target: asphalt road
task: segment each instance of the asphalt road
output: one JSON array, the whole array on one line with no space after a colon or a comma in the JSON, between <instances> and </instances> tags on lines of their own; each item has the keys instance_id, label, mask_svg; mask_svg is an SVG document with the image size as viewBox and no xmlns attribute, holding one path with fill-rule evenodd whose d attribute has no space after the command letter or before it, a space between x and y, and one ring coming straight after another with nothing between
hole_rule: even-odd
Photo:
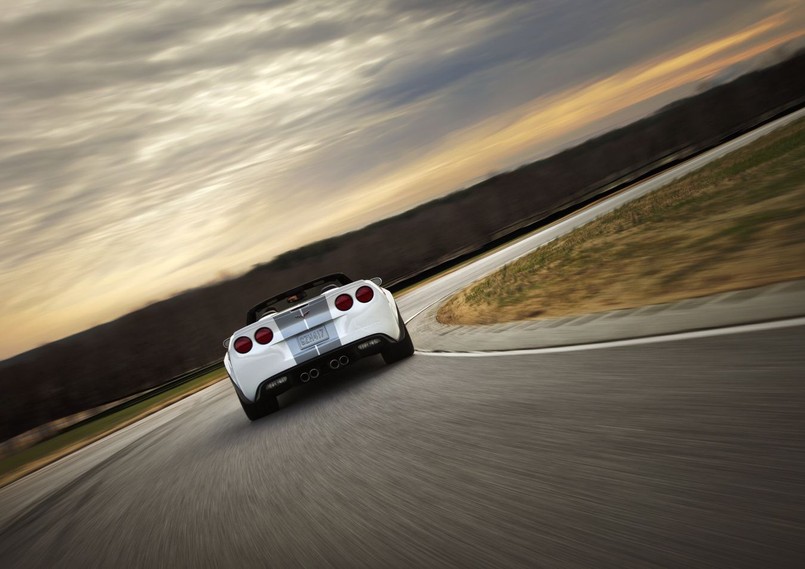
<instances>
[{"instance_id":1,"label":"asphalt road","mask_svg":"<svg viewBox=\"0 0 805 569\"><path fill-rule=\"evenodd\" d=\"M803 327L772 331L589 352L480 358L417 356L392 367L366 360L329 382L289 393L279 413L250 425L226 383L183 403L175 414L4 524L0 530L0 567L768 567L797 566L805 552L805 407Z\"/></svg>"},{"instance_id":2,"label":"asphalt road","mask_svg":"<svg viewBox=\"0 0 805 569\"><path fill-rule=\"evenodd\" d=\"M805 373L805 326L585 351L482 357L416 356L388 368L378 359L358 363L331 379L284 395L280 412L256 423L247 422L228 383L222 382L0 490L0 567L769 567L800 566L805 553ZM399 301L406 318L471 280L585 219L575 217L416 290Z\"/></svg>"}]
</instances>

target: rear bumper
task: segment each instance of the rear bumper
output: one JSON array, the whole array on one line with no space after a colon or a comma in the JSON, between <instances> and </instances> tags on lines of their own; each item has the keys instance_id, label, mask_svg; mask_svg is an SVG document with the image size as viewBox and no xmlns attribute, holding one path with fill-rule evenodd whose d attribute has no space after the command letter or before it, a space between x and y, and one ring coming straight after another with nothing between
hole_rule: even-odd
<instances>
[{"instance_id":1,"label":"rear bumper","mask_svg":"<svg viewBox=\"0 0 805 569\"><path fill-rule=\"evenodd\" d=\"M307 374L308 380L314 381L335 371L361 358L378 354L388 345L396 343L395 340L384 334L373 334L336 349L263 380L256 391L256 399L259 400L263 395L276 396L296 386L303 384L303 374ZM345 356L350 360L347 364L340 364L334 369L330 365L333 360L338 360ZM317 377L312 377L310 371L317 370ZM280 380L285 377L285 381Z\"/></svg>"}]
</instances>

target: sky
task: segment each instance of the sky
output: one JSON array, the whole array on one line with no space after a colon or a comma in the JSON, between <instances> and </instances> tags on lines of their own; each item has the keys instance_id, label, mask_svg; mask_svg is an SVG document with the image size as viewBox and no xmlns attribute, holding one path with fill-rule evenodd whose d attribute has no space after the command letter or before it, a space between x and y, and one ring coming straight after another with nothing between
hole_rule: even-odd
<instances>
[{"instance_id":1,"label":"sky","mask_svg":"<svg viewBox=\"0 0 805 569\"><path fill-rule=\"evenodd\" d=\"M0 343L1 359L109 320L183 290L237 275L290 249L382 219L649 114L669 102L776 60L804 44L805 8L800 0L264 0L240 1L0 0Z\"/></svg>"}]
</instances>

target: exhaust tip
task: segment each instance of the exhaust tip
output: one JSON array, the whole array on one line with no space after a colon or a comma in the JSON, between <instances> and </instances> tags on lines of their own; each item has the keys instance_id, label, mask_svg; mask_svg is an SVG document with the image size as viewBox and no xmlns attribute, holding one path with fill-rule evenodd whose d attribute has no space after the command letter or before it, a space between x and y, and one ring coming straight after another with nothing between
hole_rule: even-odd
<instances>
[{"instance_id":1,"label":"exhaust tip","mask_svg":"<svg viewBox=\"0 0 805 569\"><path fill-rule=\"evenodd\" d=\"M336 359L332 359L329 363L329 367L332 369L337 369L340 365L338 360Z\"/></svg>"},{"instance_id":2,"label":"exhaust tip","mask_svg":"<svg viewBox=\"0 0 805 569\"><path fill-rule=\"evenodd\" d=\"M302 372L300 375L300 380L304 383L308 382L310 378L309 374L306 372Z\"/></svg>"},{"instance_id":3,"label":"exhaust tip","mask_svg":"<svg viewBox=\"0 0 805 569\"><path fill-rule=\"evenodd\" d=\"M317 378L319 375L319 370L316 368L312 368L309 373L310 378L313 379Z\"/></svg>"},{"instance_id":4,"label":"exhaust tip","mask_svg":"<svg viewBox=\"0 0 805 569\"><path fill-rule=\"evenodd\" d=\"M344 355L341 355L339 359L339 363L341 366L345 366L349 364L350 360L348 356Z\"/></svg>"}]
</instances>

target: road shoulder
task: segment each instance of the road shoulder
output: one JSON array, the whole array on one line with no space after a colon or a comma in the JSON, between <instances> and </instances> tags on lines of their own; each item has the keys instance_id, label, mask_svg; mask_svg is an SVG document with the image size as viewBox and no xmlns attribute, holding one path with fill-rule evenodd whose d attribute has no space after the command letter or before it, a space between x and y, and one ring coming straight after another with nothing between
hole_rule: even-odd
<instances>
[{"instance_id":1,"label":"road shoulder","mask_svg":"<svg viewBox=\"0 0 805 569\"><path fill-rule=\"evenodd\" d=\"M805 316L805 280L796 280L766 286L683 300L677 302L553 319L528 320L501 324L464 326L442 324L436 320L436 314L443 301L435 303L409 321L407 325L418 351L490 351L552 347L645 337Z\"/></svg>"}]
</instances>

